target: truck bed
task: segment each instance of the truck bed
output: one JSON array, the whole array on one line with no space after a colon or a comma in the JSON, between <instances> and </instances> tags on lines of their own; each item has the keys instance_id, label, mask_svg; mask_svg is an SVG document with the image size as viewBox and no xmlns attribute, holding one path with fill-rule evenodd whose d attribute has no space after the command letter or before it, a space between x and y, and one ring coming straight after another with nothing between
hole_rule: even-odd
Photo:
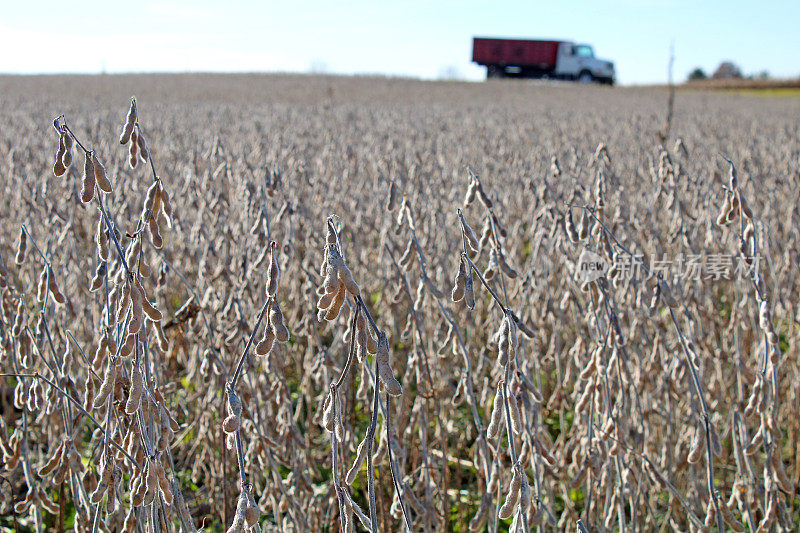
<instances>
[{"instance_id":1,"label":"truck bed","mask_svg":"<svg viewBox=\"0 0 800 533\"><path fill-rule=\"evenodd\" d=\"M482 65L496 65L533 66L541 68L554 68L557 60L558 47L561 41L506 39L475 37L473 41L473 54L472 61Z\"/></svg>"}]
</instances>

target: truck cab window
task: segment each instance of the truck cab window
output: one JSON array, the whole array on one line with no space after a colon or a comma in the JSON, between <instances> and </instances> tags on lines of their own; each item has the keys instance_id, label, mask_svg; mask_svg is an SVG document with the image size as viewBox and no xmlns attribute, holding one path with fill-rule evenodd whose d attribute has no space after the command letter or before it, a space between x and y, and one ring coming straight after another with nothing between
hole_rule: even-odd
<instances>
[{"instance_id":1,"label":"truck cab window","mask_svg":"<svg viewBox=\"0 0 800 533\"><path fill-rule=\"evenodd\" d=\"M577 55L581 57L592 58L595 56L593 50L590 46L582 45L574 47L577 51Z\"/></svg>"}]
</instances>

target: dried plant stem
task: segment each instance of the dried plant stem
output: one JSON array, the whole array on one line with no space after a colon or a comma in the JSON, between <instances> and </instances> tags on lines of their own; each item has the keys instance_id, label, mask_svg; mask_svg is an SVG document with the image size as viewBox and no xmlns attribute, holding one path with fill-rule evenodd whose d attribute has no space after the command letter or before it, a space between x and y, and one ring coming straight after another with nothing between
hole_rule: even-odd
<instances>
[{"instance_id":1,"label":"dried plant stem","mask_svg":"<svg viewBox=\"0 0 800 533\"><path fill-rule=\"evenodd\" d=\"M256 323L238 361L234 373L229 382L231 389L235 389L238 379L240 375L246 358L264 317L272 300L269 297L262 307L257 318Z\"/></svg>"}]
</instances>

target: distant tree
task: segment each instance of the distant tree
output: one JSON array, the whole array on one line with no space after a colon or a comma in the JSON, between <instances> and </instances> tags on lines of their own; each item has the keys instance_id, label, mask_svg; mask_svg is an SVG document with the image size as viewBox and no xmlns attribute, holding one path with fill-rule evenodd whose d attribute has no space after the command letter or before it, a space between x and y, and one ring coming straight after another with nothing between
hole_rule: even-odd
<instances>
[{"instance_id":1,"label":"distant tree","mask_svg":"<svg viewBox=\"0 0 800 533\"><path fill-rule=\"evenodd\" d=\"M690 72L688 76L688 80L692 81L697 80L704 80L708 77L704 70L700 67L696 67L695 69Z\"/></svg>"},{"instance_id":2,"label":"distant tree","mask_svg":"<svg viewBox=\"0 0 800 533\"><path fill-rule=\"evenodd\" d=\"M712 75L712 79L741 79L743 76L741 69L734 63L730 61L723 61L717 68Z\"/></svg>"},{"instance_id":3,"label":"distant tree","mask_svg":"<svg viewBox=\"0 0 800 533\"><path fill-rule=\"evenodd\" d=\"M762 80L770 79L770 74L767 70L763 70L756 74L756 78Z\"/></svg>"}]
</instances>

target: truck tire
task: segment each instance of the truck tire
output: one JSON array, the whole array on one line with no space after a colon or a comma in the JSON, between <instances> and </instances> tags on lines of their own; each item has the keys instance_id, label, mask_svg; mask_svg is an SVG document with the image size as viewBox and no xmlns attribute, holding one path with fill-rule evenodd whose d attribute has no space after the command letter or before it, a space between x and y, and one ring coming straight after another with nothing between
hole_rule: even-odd
<instances>
[{"instance_id":1,"label":"truck tire","mask_svg":"<svg viewBox=\"0 0 800 533\"><path fill-rule=\"evenodd\" d=\"M487 66L487 79L497 79L506 77L504 71L500 68L493 65Z\"/></svg>"},{"instance_id":2,"label":"truck tire","mask_svg":"<svg viewBox=\"0 0 800 533\"><path fill-rule=\"evenodd\" d=\"M593 75L588 71L581 71L577 79L578 82L583 83L591 83L595 81Z\"/></svg>"}]
</instances>

